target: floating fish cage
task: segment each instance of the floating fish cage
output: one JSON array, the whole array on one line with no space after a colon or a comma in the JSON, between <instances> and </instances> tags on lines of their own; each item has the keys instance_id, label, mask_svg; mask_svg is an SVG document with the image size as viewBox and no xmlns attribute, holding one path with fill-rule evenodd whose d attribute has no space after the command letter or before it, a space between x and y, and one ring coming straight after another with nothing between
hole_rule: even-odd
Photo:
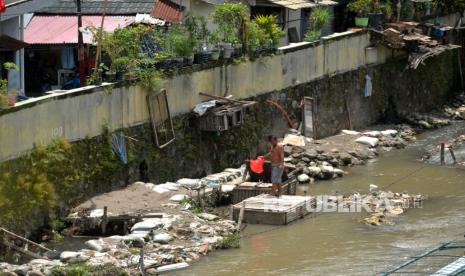
<instances>
[{"instance_id":1,"label":"floating fish cage","mask_svg":"<svg viewBox=\"0 0 465 276\"><path fill-rule=\"evenodd\" d=\"M285 225L302 218L312 212L310 207L314 208L316 204L316 199L308 196L284 195L278 198L267 194L263 194L245 200L240 203L233 205L233 219L237 221L241 220L246 223L253 224L281 225Z\"/></svg>"}]
</instances>

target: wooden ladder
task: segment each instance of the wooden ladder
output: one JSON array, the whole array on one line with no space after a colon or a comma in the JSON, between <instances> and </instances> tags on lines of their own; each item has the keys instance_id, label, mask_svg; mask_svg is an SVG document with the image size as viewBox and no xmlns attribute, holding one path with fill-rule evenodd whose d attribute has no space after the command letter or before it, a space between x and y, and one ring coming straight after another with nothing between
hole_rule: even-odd
<instances>
[{"instance_id":1,"label":"wooden ladder","mask_svg":"<svg viewBox=\"0 0 465 276\"><path fill-rule=\"evenodd\" d=\"M11 232L1 227L0 228L0 242L8 248L12 249L30 258L37 259L49 259L45 255L46 253L51 251L51 250L43 246Z\"/></svg>"}]
</instances>

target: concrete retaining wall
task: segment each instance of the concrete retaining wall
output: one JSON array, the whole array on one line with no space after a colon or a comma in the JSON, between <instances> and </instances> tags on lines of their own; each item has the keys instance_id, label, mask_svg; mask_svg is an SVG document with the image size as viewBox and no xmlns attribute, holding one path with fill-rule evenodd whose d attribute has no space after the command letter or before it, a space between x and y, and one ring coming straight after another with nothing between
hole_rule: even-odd
<instances>
[{"instance_id":1,"label":"concrete retaining wall","mask_svg":"<svg viewBox=\"0 0 465 276\"><path fill-rule=\"evenodd\" d=\"M370 35L363 31L325 40L317 45L301 45L299 50L293 49L284 49L282 54L257 59L240 63L176 76L168 80L165 85L167 89L170 108L173 116L190 112L195 105L204 100L198 93L203 92L218 95L230 94L237 98L248 98L275 91L281 90L328 76L350 71L369 65L384 63L393 53L383 47L370 47ZM104 87L91 87L74 90L61 94L34 99L20 104L14 108L0 112L0 162L26 154L36 143L47 144L55 138L62 136L71 141L97 136L102 133L103 125L107 125L112 129L134 126L148 121L149 116L146 103L147 89L135 86L125 86L112 89L111 93Z\"/></svg>"}]
</instances>

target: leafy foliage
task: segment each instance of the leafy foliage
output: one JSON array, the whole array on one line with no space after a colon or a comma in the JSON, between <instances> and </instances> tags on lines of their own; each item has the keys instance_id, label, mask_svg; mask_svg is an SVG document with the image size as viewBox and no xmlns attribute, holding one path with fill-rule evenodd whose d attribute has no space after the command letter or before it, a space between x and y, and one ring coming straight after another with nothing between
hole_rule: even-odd
<instances>
[{"instance_id":1,"label":"leafy foliage","mask_svg":"<svg viewBox=\"0 0 465 276\"><path fill-rule=\"evenodd\" d=\"M0 79L0 95L4 95L8 94L8 80L6 79ZM6 62L3 64L3 68L7 70L19 70L18 66L14 63L10 62Z\"/></svg>"},{"instance_id":2,"label":"leafy foliage","mask_svg":"<svg viewBox=\"0 0 465 276\"><path fill-rule=\"evenodd\" d=\"M207 44L209 39L210 33L207 27L207 22L205 16L188 16L184 21L184 25L187 32L190 40L194 49L198 51L202 50L203 46Z\"/></svg>"},{"instance_id":3,"label":"leafy foliage","mask_svg":"<svg viewBox=\"0 0 465 276\"><path fill-rule=\"evenodd\" d=\"M221 239L221 240L219 244L219 248L224 249L236 248L240 248L240 242L241 238L239 234L230 234L225 236Z\"/></svg>"},{"instance_id":4,"label":"leafy foliage","mask_svg":"<svg viewBox=\"0 0 465 276\"><path fill-rule=\"evenodd\" d=\"M196 39L195 41L196 35L195 30L191 30L195 33L190 33L185 29L178 26L173 26L170 31L168 35L168 39L170 43L171 48L174 53L175 54L180 57L190 56L193 52L196 44Z\"/></svg>"},{"instance_id":5,"label":"leafy foliage","mask_svg":"<svg viewBox=\"0 0 465 276\"><path fill-rule=\"evenodd\" d=\"M253 21L248 25L249 37L249 45L251 49L251 50L255 50L257 47L262 46L266 46L267 42L267 35L258 25L255 21Z\"/></svg>"},{"instance_id":6,"label":"leafy foliage","mask_svg":"<svg viewBox=\"0 0 465 276\"><path fill-rule=\"evenodd\" d=\"M441 12L446 13L463 12L465 9L465 0L433 0L433 6L438 10Z\"/></svg>"},{"instance_id":7,"label":"leafy foliage","mask_svg":"<svg viewBox=\"0 0 465 276\"><path fill-rule=\"evenodd\" d=\"M277 23L277 19L276 16L272 15L258 15L254 18L253 22L255 22L259 28L263 30L264 34L266 35L266 39L270 41L275 45L279 45L279 40L282 35L284 35L284 33L281 29Z\"/></svg>"},{"instance_id":8,"label":"leafy foliage","mask_svg":"<svg viewBox=\"0 0 465 276\"><path fill-rule=\"evenodd\" d=\"M215 5L215 9L211 16L214 22L218 24L218 29L221 35L222 41L233 44L238 43L242 41L241 37L241 33L243 28L244 21L248 20L247 19L247 8L244 4L240 3L222 3L224 4Z\"/></svg>"},{"instance_id":9,"label":"leafy foliage","mask_svg":"<svg viewBox=\"0 0 465 276\"><path fill-rule=\"evenodd\" d=\"M320 7L316 7L318 8L313 9L311 14L309 18L310 24L310 28L305 37L305 41L311 42L317 40L321 35L321 31L323 27L327 24L330 19L330 14L327 8Z\"/></svg>"},{"instance_id":10,"label":"leafy foliage","mask_svg":"<svg viewBox=\"0 0 465 276\"><path fill-rule=\"evenodd\" d=\"M353 0L347 5L348 10L356 13L360 16L364 17L368 16L369 13L384 13L386 17L386 18L390 18L392 14L392 10L391 3L390 1L374 0Z\"/></svg>"}]
</instances>

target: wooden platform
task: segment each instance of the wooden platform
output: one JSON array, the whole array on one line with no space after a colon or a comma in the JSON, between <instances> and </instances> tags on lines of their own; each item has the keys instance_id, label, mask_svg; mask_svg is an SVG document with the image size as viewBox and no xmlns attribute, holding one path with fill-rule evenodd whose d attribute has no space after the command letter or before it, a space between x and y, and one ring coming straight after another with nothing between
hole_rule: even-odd
<instances>
[{"instance_id":1,"label":"wooden platform","mask_svg":"<svg viewBox=\"0 0 465 276\"><path fill-rule=\"evenodd\" d=\"M244 182L239 185L233 189L232 194L232 204L236 204L242 202L243 200L263 194L271 194L271 190L272 184L270 183L248 182ZM297 180L293 179L282 185L282 191L281 189L283 195L295 195L297 188Z\"/></svg>"},{"instance_id":2,"label":"wooden platform","mask_svg":"<svg viewBox=\"0 0 465 276\"><path fill-rule=\"evenodd\" d=\"M243 215L243 222L253 224L284 225L296 220L302 218L310 213L308 210L307 206L314 206L316 202L314 198L306 196L284 195L279 198L266 194L263 194L258 196L252 197L245 200L240 203L233 205L233 219L237 221L239 218L241 208L244 208Z\"/></svg>"}]
</instances>

